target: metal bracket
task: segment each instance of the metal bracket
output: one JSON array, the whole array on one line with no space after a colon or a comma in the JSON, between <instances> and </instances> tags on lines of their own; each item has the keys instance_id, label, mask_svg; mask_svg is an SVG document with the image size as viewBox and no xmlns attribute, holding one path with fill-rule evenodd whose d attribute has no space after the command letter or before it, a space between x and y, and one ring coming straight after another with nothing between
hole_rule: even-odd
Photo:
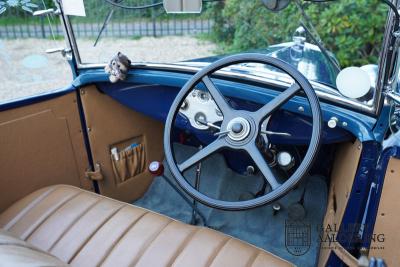
<instances>
[{"instance_id":1,"label":"metal bracket","mask_svg":"<svg viewBox=\"0 0 400 267\"><path fill-rule=\"evenodd\" d=\"M400 104L400 94L396 92L392 91L394 90L389 90L391 91L384 92L384 95L390 99L396 102L396 104Z\"/></svg>"},{"instance_id":2,"label":"metal bracket","mask_svg":"<svg viewBox=\"0 0 400 267\"><path fill-rule=\"evenodd\" d=\"M72 50L68 48L60 47L58 48L47 49L45 52L48 54L58 53L59 52L64 57L68 54L72 52Z\"/></svg>"}]
</instances>

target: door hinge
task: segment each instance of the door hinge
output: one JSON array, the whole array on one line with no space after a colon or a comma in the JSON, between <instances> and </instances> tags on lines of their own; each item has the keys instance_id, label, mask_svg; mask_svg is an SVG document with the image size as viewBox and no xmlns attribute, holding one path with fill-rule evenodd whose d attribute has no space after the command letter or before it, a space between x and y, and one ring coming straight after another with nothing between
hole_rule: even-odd
<instances>
[{"instance_id":1,"label":"door hinge","mask_svg":"<svg viewBox=\"0 0 400 267\"><path fill-rule=\"evenodd\" d=\"M89 171L88 169L85 173L85 177L91 180L99 181L104 179L103 175L101 171L101 167L99 163L96 163L94 167L94 171Z\"/></svg>"}]
</instances>

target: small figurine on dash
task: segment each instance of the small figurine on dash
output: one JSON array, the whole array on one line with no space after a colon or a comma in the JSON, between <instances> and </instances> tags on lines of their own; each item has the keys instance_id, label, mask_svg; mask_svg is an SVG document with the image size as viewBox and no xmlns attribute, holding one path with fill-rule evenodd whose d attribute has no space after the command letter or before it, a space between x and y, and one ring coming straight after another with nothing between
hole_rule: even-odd
<instances>
[{"instance_id":1,"label":"small figurine on dash","mask_svg":"<svg viewBox=\"0 0 400 267\"><path fill-rule=\"evenodd\" d=\"M112 83L116 83L116 82L125 80L130 67L131 62L128 57L120 52L118 52L117 55L112 58L109 64L106 65L105 69L106 73L110 74L109 79Z\"/></svg>"}]
</instances>

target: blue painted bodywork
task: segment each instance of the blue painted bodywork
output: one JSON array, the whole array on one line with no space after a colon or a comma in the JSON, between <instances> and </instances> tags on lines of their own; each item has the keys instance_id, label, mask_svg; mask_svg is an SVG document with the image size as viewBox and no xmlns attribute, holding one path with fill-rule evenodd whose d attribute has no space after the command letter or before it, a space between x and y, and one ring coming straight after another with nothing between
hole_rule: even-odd
<instances>
[{"instance_id":1,"label":"blue painted bodywork","mask_svg":"<svg viewBox=\"0 0 400 267\"><path fill-rule=\"evenodd\" d=\"M368 208L366 216L366 223L368 226L365 233L365 236L370 236L373 234L373 230L376 220L379 204L381 197L383 186L388 165L390 159L393 158L400 159L400 147L396 146L386 148L382 153L380 157L376 168L374 174L374 178L373 182L375 183L376 187L372 190L371 199ZM364 247L369 248L371 244L370 239L366 239L367 242L364 242L363 245Z\"/></svg>"},{"instance_id":2,"label":"blue painted bodywork","mask_svg":"<svg viewBox=\"0 0 400 267\"><path fill-rule=\"evenodd\" d=\"M390 115L392 108L392 106L390 105L384 105L381 110L380 115L376 124L373 130L374 135L376 140L381 143L384 140L385 136L386 133L389 127L389 119L391 115Z\"/></svg>"},{"instance_id":3,"label":"blue painted bodywork","mask_svg":"<svg viewBox=\"0 0 400 267\"><path fill-rule=\"evenodd\" d=\"M381 144L377 142L372 141L370 142L364 142L362 150L359 164L344 216L343 217L341 226L338 234L342 237L340 241L343 247L350 251L356 253L355 248L354 240L357 240L357 238L359 227L362 223L363 218L371 185L374 179L375 170L381 149Z\"/></svg>"}]
</instances>

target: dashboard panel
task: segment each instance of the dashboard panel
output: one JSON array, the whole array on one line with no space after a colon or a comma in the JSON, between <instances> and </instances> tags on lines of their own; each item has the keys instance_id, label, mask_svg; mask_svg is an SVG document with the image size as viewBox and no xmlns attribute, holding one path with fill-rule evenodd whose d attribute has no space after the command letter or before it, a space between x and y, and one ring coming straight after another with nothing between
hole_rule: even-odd
<instances>
[{"instance_id":1,"label":"dashboard panel","mask_svg":"<svg viewBox=\"0 0 400 267\"><path fill-rule=\"evenodd\" d=\"M99 90L109 95L123 104L135 110L158 120L165 121L172 103L181 88L167 86L156 84L132 84L120 83L116 84L104 83L97 83ZM203 118L214 124L217 123L223 119L222 115L209 93L197 87L192 93L187 96L186 100L182 105L179 113L176 119L176 126L183 130L191 131L201 141L205 143L209 143L215 138L209 126L197 122L198 117ZM290 133L290 136L270 136L269 139L272 143L279 144L304 145L309 145L312 128L311 118L306 114L302 115L283 109L273 114L269 119L267 128L269 131ZM324 123L322 140L323 144L329 144L352 140L354 137L350 132L338 127L331 129ZM227 97L227 101L235 109L257 110L262 105L251 100L235 97Z\"/></svg>"},{"instance_id":2,"label":"dashboard panel","mask_svg":"<svg viewBox=\"0 0 400 267\"><path fill-rule=\"evenodd\" d=\"M193 75L192 73L154 69L143 69L137 67L130 70L126 80L116 84L111 84L107 75L103 69L93 69L81 70L78 77L74 80L72 84L74 88L79 88L86 85L96 84L100 90L122 104L135 110L159 120L164 121L167 116L171 104L179 91ZM386 121L379 121L374 117L370 115L364 114L352 109L342 107L339 103L327 102L327 100L321 99L322 118L325 126L331 118L336 118L337 129L324 131L324 142L331 142L331 140L338 140L334 132L344 132L349 133L362 142L382 140L384 136L380 130L384 129ZM237 79L230 80L226 79L213 79L214 83L224 95L229 98L237 98L252 103L258 103L265 104L280 93L274 86L260 82L255 82L251 83ZM296 96L282 107L287 111L302 116L310 117L310 110L309 105L306 99L300 96ZM330 138L332 134L335 138Z\"/></svg>"}]
</instances>

